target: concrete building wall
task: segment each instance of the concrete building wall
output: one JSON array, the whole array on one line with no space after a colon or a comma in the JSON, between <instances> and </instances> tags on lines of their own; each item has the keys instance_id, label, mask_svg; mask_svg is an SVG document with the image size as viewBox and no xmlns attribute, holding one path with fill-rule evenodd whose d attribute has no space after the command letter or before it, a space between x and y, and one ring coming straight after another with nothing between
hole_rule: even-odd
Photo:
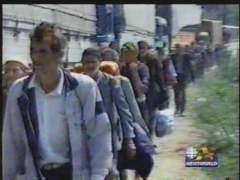
<instances>
[{"instance_id":1,"label":"concrete building wall","mask_svg":"<svg viewBox=\"0 0 240 180\"><path fill-rule=\"evenodd\" d=\"M29 57L30 51L30 47L29 49L30 43L29 38L29 34L25 32L21 32L21 33L14 37L13 32L10 30L4 30L2 31L3 35L2 40L3 41L2 54L2 58L3 58L2 62L5 63L6 60L17 58L17 57L26 63L30 63L30 55Z\"/></svg>"},{"instance_id":2,"label":"concrete building wall","mask_svg":"<svg viewBox=\"0 0 240 180\"><path fill-rule=\"evenodd\" d=\"M124 10L126 21L126 26L127 24L126 30L122 35L121 42L120 40L120 45L128 41L132 41L135 43L140 40L145 40L151 44L152 46L154 42L155 28L155 5L151 4L127 4L125 5L124 6Z\"/></svg>"},{"instance_id":3,"label":"concrete building wall","mask_svg":"<svg viewBox=\"0 0 240 180\"><path fill-rule=\"evenodd\" d=\"M124 6L124 11L126 19L127 29L134 29L140 31L144 31L152 33L156 32L155 31L155 6L152 4L127 4L125 5Z\"/></svg>"},{"instance_id":4,"label":"concrete building wall","mask_svg":"<svg viewBox=\"0 0 240 180\"><path fill-rule=\"evenodd\" d=\"M64 60L71 63L78 62L80 61L83 50L88 47L93 47L97 46L94 37L96 34L96 7L92 4L86 4L82 5L76 4L35 4L29 5L25 4L19 5L14 5L11 4L7 5L3 5L3 62L8 59L14 56L20 57L25 61L30 63L31 61L29 55L29 34L37 24L43 21L52 22L56 23L68 33L69 37L69 46ZM152 4L124 4L124 10L127 26L126 31L122 35L120 43L121 45L128 41L136 42L140 40L147 40L152 46L154 42L155 24L155 6Z\"/></svg>"},{"instance_id":5,"label":"concrete building wall","mask_svg":"<svg viewBox=\"0 0 240 180\"><path fill-rule=\"evenodd\" d=\"M175 5L171 5L171 9L172 13L171 18L172 16L171 25L171 35L173 36L177 34L180 30L182 28L185 26L190 25L201 24L201 20L202 10L200 5L188 4L173 4Z\"/></svg>"},{"instance_id":6,"label":"concrete building wall","mask_svg":"<svg viewBox=\"0 0 240 180\"><path fill-rule=\"evenodd\" d=\"M84 33L96 34L96 30L95 26L96 20L95 5L42 5L36 4L38 5L3 5L3 18L10 18L19 20L23 20L37 24L42 21L53 22L67 29L75 30Z\"/></svg>"},{"instance_id":7,"label":"concrete building wall","mask_svg":"<svg viewBox=\"0 0 240 180\"><path fill-rule=\"evenodd\" d=\"M77 62L81 59L81 55L84 48L97 45L92 39L96 34L96 16L95 5L89 4L82 5L64 4L53 5L49 4L34 4L32 5L3 5L3 63L8 59L15 56L19 57L23 59L23 61L30 62L29 51L29 35L33 28L38 24L43 21L56 23L59 26L66 32L68 32L70 38L69 45L68 57L64 58L70 62Z\"/></svg>"},{"instance_id":8,"label":"concrete building wall","mask_svg":"<svg viewBox=\"0 0 240 180\"><path fill-rule=\"evenodd\" d=\"M125 43L129 41L136 43L141 40L145 40L146 41L151 45L155 44L154 43L154 37L140 34L135 32L124 32L126 33L122 33L121 37L120 46L121 46Z\"/></svg>"}]
</instances>

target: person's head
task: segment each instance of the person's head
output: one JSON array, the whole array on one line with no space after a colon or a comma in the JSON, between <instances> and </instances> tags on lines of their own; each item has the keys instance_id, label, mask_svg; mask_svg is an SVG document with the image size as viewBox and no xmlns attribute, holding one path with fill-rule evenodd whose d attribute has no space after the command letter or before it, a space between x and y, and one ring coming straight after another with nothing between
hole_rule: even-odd
<instances>
[{"instance_id":1,"label":"person's head","mask_svg":"<svg viewBox=\"0 0 240 180\"><path fill-rule=\"evenodd\" d=\"M83 69L84 73L92 77L96 75L96 74L99 70L99 68L101 60L101 53L99 49L93 48L88 48L86 49L85 49L82 55L82 59L81 61L83 65Z\"/></svg>"},{"instance_id":2,"label":"person's head","mask_svg":"<svg viewBox=\"0 0 240 180\"><path fill-rule=\"evenodd\" d=\"M118 52L110 48L107 48L103 50L102 55L102 61L111 61L118 62L119 60L119 56Z\"/></svg>"},{"instance_id":3,"label":"person's head","mask_svg":"<svg viewBox=\"0 0 240 180\"><path fill-rule=\"evenodd\" d=\"M187 52L190 52L190 46L189 45L185 45L184 49L186 53Z\"/></svg>"},{"instance_id":4,"label":"person's head","mask_svg":"<svg viewBox=\"0 0 240 180\"><path fill-rule=\"evenodd\" d=\"M149 66L147 67L152 67L157 66L159 59L159 58L156 52L154 51L150 51L146 53L145 53L143 57L145 61L145 63Z\"/></svg>"},{"instance_id":5,"label":"person's head","mask_svg":"<svg viewBox=\"0 0 240 180\"><path fill-rule=\"evenodd\" d=\"M130 42L126 42L128 43L123 44L121 51L121 56L122 60L126 62L128 64L132 62L134 62L138 61L137 56L138 58L138 50L136 46L135 47L134 43Z\"/></svg>"},{"instance_id":6,"label":"person's head","mask_svg":"<svg viewBox=\"0 0 240 180\"><path fill-rule=\"evenodd\" d=\"M116 62L106 61L102 61L100 65L100 66L99 70L103 72L107 73L113 76L117 76L120 75L120 72L118 64Z\"/></svg>"},{"instance_id":7,"label":"person's head","mask_svg":"<svg viewBox=\"0 0 240 180\"><path fill-rule=\"evenodd\" d=\"M56 71L59 66L62 62L62 57L63 59L65 49L67 45L67 40L60 30L56 25L50 23L42 22L35 28L33 32L30 36L30 53L32 61L33 66L33 70L35 71L37 75L42 75L47 74L50 72Z\"/></svg>"},{"instance_id":8,"label":"person's head","mask_svg":"<svg viewBox=\"0 0 240 180\"><path fill-rule=\"evenodd\" d=\"M149 44L145 41L138 41L137 45L138 43L139 54L142 55L147 52L150 48Z\"/></svg>"},{"instance_id":9,"label":"person's head","mask_svg":"<svg viewBox=\"0 0 240 180\"><path fill-rule=\"evenodd\" d=\"M157 47L156 49L159 56L164 56L165 54L164 48L162 47Z\"/></svg>"},{"instance_id":10,"label":"person's head","mask_svg":"<svg viewBox=\"0 0 240 180\"><path fill-rule=\"evenodd\" d=\"M120 53L120 49L119 45L117 41L113 41L109 44L109 48L110 48L118 52L119 53Z\"/></svg>"},{"instance_id":11,"label":"person's head","mask_svg":"<svg viewBox=\"0 0 240 180\"><path fill-rule=\"evenodd\" d=\"M20 60L10 59L12 60L7 60L3 67L4 67L4 79L6 88L9 88L15 80L16 80L26 75L27 75L30 70L27 65L26 65L22 62Z\"/></svg>"},{"instance_id":12,"label":"person's head","mask_svg":"<svg viewBox=\"0 0 240 180\"><path fill-rule=\"evenodd\" d=\"M182 54L183 52L183 48L180 44L176 44L175 47L175 53L178 54Z\"/></svg>"}]
</instances>

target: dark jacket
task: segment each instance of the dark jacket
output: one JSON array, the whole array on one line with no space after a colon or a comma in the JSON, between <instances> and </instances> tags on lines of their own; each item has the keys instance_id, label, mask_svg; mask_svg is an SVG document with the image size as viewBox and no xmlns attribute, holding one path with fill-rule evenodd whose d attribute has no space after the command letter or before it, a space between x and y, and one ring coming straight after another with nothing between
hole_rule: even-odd
<instances>
[{"instance_id":1,"label":"dark jacket","mask_svg":"<svg viewBox=\"0 0 240 180\"><path fill-rule=\"evenodd\" d=\"M141 84L137 85L133 78L132 73L126 65L121 71L121 75L126 76L130 81L134 91L136 98L138 98L137 89L137 87L140 87L140 90L146 95L149 89L149 84L150 76L148 67L143 63L139 62L137 67L137 71L140 79L141 80Z\"/></svg>"},{"instance_id":2,"label":"dark jacket","mask_svg":"<svg viewBox=\"0 0 240 180\"><path fill-rule=\"evenodd\" d=\"M151 113L163 103L163 99L162 97L164 94L165 89L165 85L164 81L162 65L161 64L160 59L152 58L154 59L149 59L145 61L145 62L149 69L150 75L149 87L150 91L148 91L147 96L147 102L149 113Z\"/></svg>"},{"instance_id":3,"label":"dark jacket","mask_svg":"<svg viewBox=\"0 0 240 180\"><path fill-rule=\"evenodd\" d=\"M191 61L189 54L184 54L180 55L176 54L173 54L171 57L172 61L177 73L177 77L178 81L183 82L187 82L190 77L192 79L190 80L194 80L194 74L192 66ZM183 59L182 64L183 62L182 67L183 68L182 73L178 73L177 58L178 56L182 56Z\"/></svg>"},{"instance_id":4,"label":"dark jacket","mask_svg":"<svg viewBox=\"0 0 240 180\"><path fill-rule=\"evenodd\" d=\"M130 111L133 117L133 120L139 124L148 134L149 132L148 128L142 116L139 108L134 94L133 89L130 82L128 78L121 76L119 76L119 77L121 81L121 86L123 91L126 98L127 103L128 101Z\"/></svg>"}]
</instances>

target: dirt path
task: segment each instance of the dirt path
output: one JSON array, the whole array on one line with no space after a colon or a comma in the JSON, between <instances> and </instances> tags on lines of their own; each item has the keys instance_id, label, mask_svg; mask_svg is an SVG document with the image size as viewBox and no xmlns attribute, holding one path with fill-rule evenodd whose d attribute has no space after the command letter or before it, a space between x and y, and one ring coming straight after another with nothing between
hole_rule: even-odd
<instances>
[{"instance_id":1,"label":"dirt path","mask_svg":"<svg viewBox=\"0 0 240 180\"><path fill-rule=\"evenodd\" d=\"M160 153L154 157L155 162L155 166L150 176L149 180L211 180L204 173L200 168L185 167L184 160L185 162L185 154L186 148L193 146L193 147L203 143L205 141L201 137L200 133L193 125L194 119L189 112L186 112L186 116L183 118L177 117L175 120L175 129L172 134L166 136L162 138L155 138L154 141L157 146ZM237 55L237 49L239 49L239 42L233 43L228 44L228 50L231 50L233 55ZM194 92L197 87L192 83L187 90L187 96L194 96ZM205 75L209 73L217 67L215 66L205 71ZM170 107L175 108L172 100L170 106ZM191 104L189 102L187 109L190 109ZM171 94L171 98L173 99L173 94Z\"/></svg>"},{"instance_id":2,"label":"dirt path","mask_svg":"<svg viewBox=\"0 0 240 180\"><path fill-rule=\"evenodd\" d=\"M158 146L159 154L155 156L155 166L149 180L206 180L208 179L199 168L185 167L185 153L187 148L199 144L203 141L200 136L201 136L198 130L192 126L193 120L188 112L186 112L185 117L176 117L175 122L175 128L172 134L167 135L162 138L155 138L154 141ZM191 85L186 92L190 93L191 89ZM172 109L174 107L173 102L171 104Z\"/></svg>"},{"instance_id":3,"label":"dirt path","mask_svg":"<svg viewBox=\"0 0 240 180\"><path fill-rule=\"evenodd\" d=\"M158 147L159 154L154 156L155 165L153 170L148 180L209 180L207 176L202 172L200 168L185 167L185 154L186 148L197 145L202 143L204 141L200 138L200 134L198 130L192 126L193 119L187 111L185 117L176 117L175 122L175 127L174 131L170 134L163 137L164 138L159 138L155 137L154 140L155 143ZM191 87L189 87L187 93L191 92ZM173 103L172 101L170 107L174 107ZM173 97L173 94L170 95Z\"/></svg>"}]
</instances>

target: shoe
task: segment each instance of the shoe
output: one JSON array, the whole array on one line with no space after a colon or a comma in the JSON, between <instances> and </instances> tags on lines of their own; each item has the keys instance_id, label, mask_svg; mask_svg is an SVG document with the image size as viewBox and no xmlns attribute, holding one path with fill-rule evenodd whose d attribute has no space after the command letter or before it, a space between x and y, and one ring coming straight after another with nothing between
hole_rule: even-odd
<instances>
[{"instance_id":1,"label":"shoe","mask_svg":"<svg viewBox=\"0 0 240 180\"><path fill-rule=\"evenodd\" d=\"M179 115L180 112L176 110L174 113L174 115Z\"/></svg>"},{"instance_id":2,"label":"shoe","mask_svg":"<svg viewBox=\"0 0 240 180\"><path fill-rule=\"evenodd\" d=\"M182 112L181 114L180 112L179 117L185 117L185 116Z\"/></svg>"},{"instance_id":3,"label":"shoe","mask_svg":"<svg viewBox=\"0 0 240 180\"><path fill-rule=\"evenodd\" d=\"M160 154L160 151L157 149L155 149L155 153L153 154L157 155Z\"/></svg>"}]
</instances>

